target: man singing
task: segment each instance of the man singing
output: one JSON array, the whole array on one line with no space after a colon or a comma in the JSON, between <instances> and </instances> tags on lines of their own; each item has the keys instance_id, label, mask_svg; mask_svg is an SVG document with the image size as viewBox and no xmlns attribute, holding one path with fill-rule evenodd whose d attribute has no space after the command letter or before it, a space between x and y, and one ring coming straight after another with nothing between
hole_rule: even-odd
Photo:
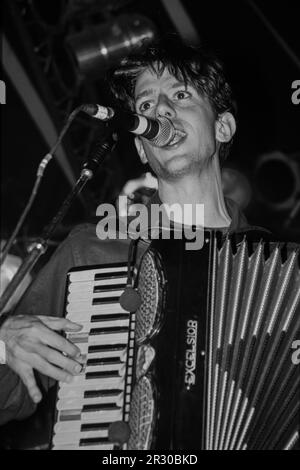
<instances>
[{"instance_id":1,"label":"man singing","mask_svg":"<svg viewBox=\"0 0 300 470\"><path fill-rule=\"evenodd\" d=\"M235 109L230 86L225 78L222 66L218 60L201 49L190 47L172 38L149 47L141 55L128 57L111 75L110 82L115 99L126 109L153 119L168 118L175 129L175 135L166 147L158 148L144 138L136 137L135 144L141 161L150 165L158 180L158 190L150 204L163 203L173 222L180 225L203 225L203 221L194 210L193 216L179 215L167 209L175 203L183 209L185 204L204 205L204 228L209 229L220 229L224 234L247 228L247 223L234 202L224 197L222 190L220 164L224 161L236 130ZM63 312L66 276L68 271L75 266L84 266L127 261L131 238L98 240L95 225L85 224L73 230L34 281L17 307L14 315L1 320L0 339L6 346L6 365L0 365L0 420L2 424L13 419L22 419L34 412L36 405L42 398L42 387L46 389L55 380L71 382L73 376L81 373L82 359L79 348L58 332L80 332L81 326L62 318ZM138 243L142 251L143 240Z\"/></svg>"}]
</instances>

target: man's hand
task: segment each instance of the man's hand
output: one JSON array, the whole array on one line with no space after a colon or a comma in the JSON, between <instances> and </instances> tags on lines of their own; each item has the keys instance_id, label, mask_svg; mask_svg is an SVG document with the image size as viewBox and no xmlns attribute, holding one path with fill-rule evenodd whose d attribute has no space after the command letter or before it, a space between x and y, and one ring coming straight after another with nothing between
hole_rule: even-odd
<instances>
[{"instance_id":1,"label":"man's hand","mask_svg":"<svg viewBox=\"0 0 300 470\"><path fill-rule=\"evenodd\" d=\"M30 396L35 403L38 403L42 397L41 393L36 383L33 371L34 369L56 380L68 382L72 381L72 376L80 373L82 367L80 363L80 352L79 348L54 331L70 331L79 332L82 326L65 319L47 316L18 315L9 317L2 326L0 330L0 340L4 341L6 348L6 362L20 377L27 388Z\"/></svg>"}]
</instances>

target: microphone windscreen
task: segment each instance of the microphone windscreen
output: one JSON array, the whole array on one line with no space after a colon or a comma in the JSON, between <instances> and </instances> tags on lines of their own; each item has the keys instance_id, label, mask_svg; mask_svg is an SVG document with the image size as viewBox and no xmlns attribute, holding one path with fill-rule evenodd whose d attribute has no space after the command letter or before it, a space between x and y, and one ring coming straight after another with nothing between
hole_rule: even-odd
<instances>
[{"instance_id":1,"label":"microphone windscreen","mask_svg":"<svg viewBox=\"0 0 300 470\"><path fill-rule=\"evenodd\" d=\"M127 286L124 291L120 297L119 302L123 309L129 312L134 312L140 307L141 303L141 298L139 292L131 286Z\"/></svg>"},{"instance_id":2,"label":"microphone windscreen","mask_svg":"<svg viewBox=\"0 0 300 470\"><path fill-rule=\"evenodd\" d=\"M129 426L126 422L122 421L115 421L117 422L113 422L109 425L108 432L108 438L110 442L116 443L119 445L121 445L125 443L129 440L130 434L130 430Z\"/></svg>"},{"instance_id":3,"label":"microphone windscreen","mask_svg":"<svg viewBox=\"0 0 300 470\"><path fill-rule=\"evenodd\" d=\"M156 137L150 140L152 144L153 145L157 147L163 147L169 144L175 136L175 129L172 123L169 119L165 117L162 117L158 119L159 125L159 131L156 136Z\"/></svg>"}]
</instances>

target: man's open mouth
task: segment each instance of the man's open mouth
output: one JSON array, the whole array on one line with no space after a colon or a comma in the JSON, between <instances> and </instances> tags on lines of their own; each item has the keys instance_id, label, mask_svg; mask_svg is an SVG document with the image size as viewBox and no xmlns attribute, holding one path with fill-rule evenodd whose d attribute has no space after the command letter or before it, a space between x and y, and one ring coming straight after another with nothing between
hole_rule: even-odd
<instances>
[{"instance_id":1,"label":"man's open mouth","mask_svg":"<svg viewBox=\"0 0 300 470\"><path fill-rule=\"evenodd\" d=\"M186 139L187 135L184 131L177 129L175 129L175 134L171 141L169 143L166 147L172 147L176 145L177 145L182 142Z\"/></svg>"}]
</instances>

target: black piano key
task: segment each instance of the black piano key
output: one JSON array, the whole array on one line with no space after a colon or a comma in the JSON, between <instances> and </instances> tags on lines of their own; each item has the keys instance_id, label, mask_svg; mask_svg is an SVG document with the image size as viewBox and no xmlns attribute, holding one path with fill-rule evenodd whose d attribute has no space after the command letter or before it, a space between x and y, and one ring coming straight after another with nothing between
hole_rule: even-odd
<instances>
[{"instance_id":1,"label":"black piano key","mask_svg":"<svg viewBox=\"0 0 300 470\"><path fill-rule=\"evenodd\" d=\"M115 352L116 351L123 351L127 346L126 342L122 344L118 344L110 345L112 344L96 345L90 345L88 348L88 354L91 353L97 353L111 351Z\"/></svg>"},{"instance_id":2,"label":"black piano key","mask_svg":"<svg viewBox=\"0 0 300 470\"><path fill-rule=\"evenodd\" d=\"M84 392L84 398L93 398L102 397L113 396L111 397L117 396L124 391L120 389L108 389L106 390L88 390Z\"/></svg>"},{"instance_id":3,"label":"black piano key","mask_svg":"<svg viewBox=\"0 0 300 470\"><path fill-rule=\"evenodd\" d=\"M103 404L92 404L84 405L82 408L82 412L90 412L106 410L113 411L121 408L114 403L105 403Z\"/></svg>"},{"instance_id":4,"label":"black piano key","mask_svg":"<svg viewBox=\"0 0 300 470\"><path fill-rule=\"evenodd\" d=\"M93 315L91 316L91 320L92 324L94 322L111 321L110 320L114 321L119 320L123 320L129 318L129 314L126 312L122 313L115 313L109 314Z\"/></svg>"},{"instance_id":5,"label":"black piano key","mask_svg":"<svg viewBox=\"0 0 300 470\"><path fill-rule=\"evenodd\" d=\"M105 371L89 372L85 374L85 376L86 380L93 379L101 378L105 378L120 377L119 372L119 371L115 370L117 371Z\"/></svg>"},{"instance_id":6,"label":"black piano key","mask_svg":"<svg viewBox=\"0 0 300 470\"><path fill-rule=\"evenodd\" d=\"M95 328L91 328L90 332L89 333L90 336L95 335L105 334L112 333L125 333L129 331L129 328L127 327L119 327L115 326L117 327L111 327Z\"/></svg>"},{"instance_id":7,"label":"black piano key","mask_svg":"<svg viewBox=\"0 0 300 470\"><path fill-rule=\"evenodd\" d=\"M119 305L119 300L120 296L112 296L114 297L101 298L103 297L97 298L93 298L92 301L92 305L97 305L114 304Z\"/></svg>"},{"instance_id":8,"label":"black piano key","mask_svg":"<svg viewBox=\"0 0 300 470\"><path fill-rule=\"evenodd\" d=\"M117 279L121 277L126 277L127 275L126 271L122 272L100 272L95 274L94 279L95 281L99 280L112 279Z\"/></svg>"},{"instance_id":9,"label":"black piano key","mask_svg":"<svg viewBox=\"0 0 300 470\"><path fill-rule=\"evenodd\" d=\"M91 445L104 444L109 442L108 437L104 437L100 438L90 438L80 439L79 444L80 447L87 446Z\"/></svg>"},{"instance_id":10,"label":"black piano key","mask_svg":"<svg viewBox=\"0 0 300 470\"><path fill-rule=\"evenodd\" d=\"M111 423L110 422L106 423L100 423L93 422L89 423L86 423L81 425L80 430L81 432L94 431L99 431L108 429Z\"/></svg>"},{"instance_id":11,"label":"black piano key","mask_svg":"<svg viewBox=\"0 0 300 470\"><path fill-rule=\"evenodd\" d=\"M107 286L102 286L100 285L94 286L93 291L94 293L105 292L112 292L118 290L124 290L126 286L123 284L113 284L115 285Z\"/></svg>"}]
</instances>

